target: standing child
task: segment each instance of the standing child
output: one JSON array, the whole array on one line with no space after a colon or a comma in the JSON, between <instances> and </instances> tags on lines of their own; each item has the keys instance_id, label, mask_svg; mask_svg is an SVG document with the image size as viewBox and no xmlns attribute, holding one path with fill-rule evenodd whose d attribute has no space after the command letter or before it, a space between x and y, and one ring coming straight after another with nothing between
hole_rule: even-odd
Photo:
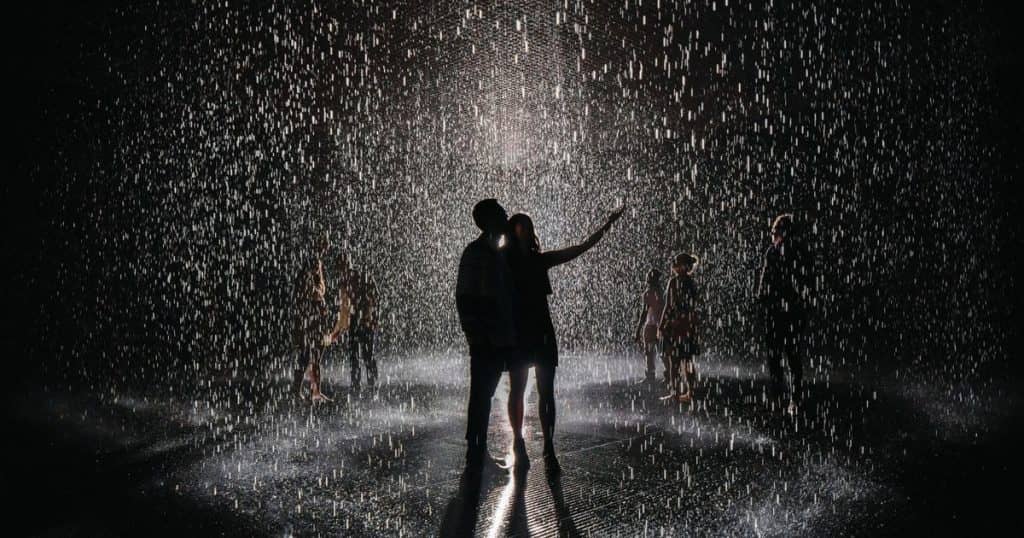
<instances>
[{"instance_id":1,"label":"standing child","mask_svg":"<svg viewBox=\"0 0 1024 538\"><path fill-rule=\"evenodd\" d=\"M656 379L655 357L658 353L661 344L658 334L658 328L664 308L664 299L661 287L661 271L654 269L648 272L646 279L647 288L640 296L639 314L634 339L643 349L646 359L646 381L651 382ZM664 353L660 353L664 368L664 380L667 385L670 380L670 366Z\"/></svg>"},{"instance_id":2,"label":"standing child","mask_svg":"<svg viewBox=\"0 0 1024 538\"><path fill-rule=\"evenodd\" d=\"M690 401L693 397L696 384L696 373L693 360L699 349L697 326L700 301L698 291L692 275L694 268L698 262L698 258L692 254L682 253L675 257L672 264L673 278L668 282L664 311L660 320L659 331L669 363L671 394L665 398L674 398L682 402ZM682 388L685 381L685 392Z\"/></svg>"}]
</instances>

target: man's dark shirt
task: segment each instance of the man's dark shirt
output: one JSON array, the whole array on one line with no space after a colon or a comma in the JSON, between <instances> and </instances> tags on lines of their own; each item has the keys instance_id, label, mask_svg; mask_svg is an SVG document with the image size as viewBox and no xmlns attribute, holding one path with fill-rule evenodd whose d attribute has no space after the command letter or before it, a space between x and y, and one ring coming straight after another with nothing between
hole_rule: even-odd
<instances>
[{"instance_id":1,"label":"man's dark shirt","mask_svg":"<svg viewBox=\"0 0 1024 538\"><path fill-rule=\"evenodd\" d=\"M485 346L489 348L506 348L515 345L514 318L512 314L515 301L513 286L505 251L491 244L494 240L483 234L464 248L460 261L456 290L456 301L461 326L471 346Z\"/></svg>"},{"instance_id":2,"label":"man's dark shirt","mask_svg":"<svg viewBox=\"0 0 1024 538\"><path fill-rule=\"evenodd\" d=\"M758 286L757 298L769 313L786 312L801 314L804 309L804 298L807 292L806 280L808 276L805 257L799 251L784 242L778 246L773 244L767 248Z\"/></svg>"},{"instance_id":3,"label":"man's dark shirt","mask_svg":"<svg viewBox=\"0 0 1024 538\"><path fill-rule=\"evenodd\" d=\"M351 282L350 289L352 304L352 315L350 325L350 331L356 331L375 330L378 313L374 311L377 309L375 284L365 275L357 275Z\"/></svg>"}]
</instances>

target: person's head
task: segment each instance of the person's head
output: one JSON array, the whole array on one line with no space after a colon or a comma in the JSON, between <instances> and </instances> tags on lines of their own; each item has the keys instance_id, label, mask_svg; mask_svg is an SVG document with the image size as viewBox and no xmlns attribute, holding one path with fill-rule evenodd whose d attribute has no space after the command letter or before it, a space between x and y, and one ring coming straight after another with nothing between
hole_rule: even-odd
<instances>
[{"instance_id":1,"label":"person's head","mask_svg":"<svg viewBox=\"0 0 1024 538\"><path fill-rule=\"evenodd\" d=\"M771 235L773 244L780 245L784 240L787 235L791 232L793 224L793 214L782 214L775 218L771 227Z\"/></svg>"},{"instance_id":2,"label":"person's head","mask_svg":"<svg viewBox=\"0 0 1024 538\"><path fill-rule=\"evenodd\" d=\"M697 257L688 253L680 253L673 258L672 265L673 273L677 275L690 275L699 261Z\"/></svg>"},{"instance_id":3,"label":"person's head","mask_svg":"<svg viewBox=\"0 0 1024 538\"><path fill-rule=\"evenodd\" d=\"M652 269L647 273L646 280L647 285L651 288L660 288L661 286L662 272L657 269Z\"/></svg>"},{"instance_id":4,"label":"person's head","mask_svg":"<svg viewBox=\"0 0 1024 538\"><path fill-rule=\"evenodd\" d=\"M472 213L473 219L477 226L484 232L493 234L498 233L504 233L506 229L508 218L505 209L500 205L496 199L485 199L477 203L474 207Z\"/></svg>"},{"instance_id":5,"label":"person's head","mask_svg":"<svg viewBox=\"0 0 1024 538\"><path fill-rule=\"evenodd\" d=\"M508 226L514 235L517 244L525 246L526 250L539 251L539 240L536 235L533 222L530 216L523 213L512 215L508 222Z\"/></svg>"}]
</instances>

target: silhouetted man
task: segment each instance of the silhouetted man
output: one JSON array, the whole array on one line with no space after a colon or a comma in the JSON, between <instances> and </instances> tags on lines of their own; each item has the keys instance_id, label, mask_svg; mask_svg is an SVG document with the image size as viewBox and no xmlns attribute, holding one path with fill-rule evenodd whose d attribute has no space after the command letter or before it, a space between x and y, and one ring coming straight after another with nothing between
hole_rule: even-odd
<instances>
[{"instance_id":1,"label":"silhouetted man","mask_svg":"<svg viewBox=\"0 0 1024 538\"><path fill-rule=\"evenodd\" d=\"M377 328L377 316L376 291L375 284L370 276L364 272L354 271L350 280L352 293L352 313L348 332L352 388L358 390L360 386L360 362L366 370L366 380L371 390L375 387L377 376L377 367L373 352L375 332Z\"/></svg>"},{"instance_id":2,"label":"silhouetted man","mask_svg":"<svg viewBox=\"0 0 1024 538\"><path fill-rule=\"evenodd\" d=\"M504 366L505 358L515 344L513 307L514 293L505 253L502 248L502 237L507 231L507 213L495 199L487 199L477 203L473 209L473 219L482 232L478 238L467 245L461 256L456 289L456 301L461 326L466 336L470 351L470 395L468 409L466 438L467 442L466 464L468 469L480 469L486 464L494 464L488 453L486 443L491 401Z\"/></svg>"},{"instance_id":3,"label":"silhouetted man","mask_svg":"<svg viewBox=\"0 0 1024 538\"><path fill-rule=\"evenodd\" d=\"M785 380L782 361L785 357L792 380L788 410L791 414L795 412L800 401L802 382L802 362L801 335L805 322L805 297L808 290L805 284L810 275L805 254L799 242L793 240L793 216L785 213L775 219L771 228L772 243L766 250L758 287L757 298L764 310L768 361L773 401L785 404Z\"/></svg>"}]
</instances>

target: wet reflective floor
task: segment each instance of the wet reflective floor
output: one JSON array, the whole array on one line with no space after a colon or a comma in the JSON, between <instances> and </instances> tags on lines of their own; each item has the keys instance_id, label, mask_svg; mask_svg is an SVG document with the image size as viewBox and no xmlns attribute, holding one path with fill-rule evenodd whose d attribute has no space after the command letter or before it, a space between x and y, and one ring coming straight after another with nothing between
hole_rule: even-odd
<instances>
[{"instance_id":1,"label":"wet reflective floor","mask_svg":"<svg viewBox=\"0 0 1024 538\"><path fill-rule=\"evenodd\" d=\"M61 536L175 535L564 536L732 536L982 534L1021 529L1021 519L1012 517L1017 498L1000 490L1018 483L1017 445L1011 442L1020 422L1019 394L1013 385L952 383L936 377L879 374L867 379L818 362L809 365L808 398L795 417L764 405L765 375L755 361L711 355L698 363L701 399L690 404L666 403L663 386L643 381L641 359L633 355L566 355L557 376L558 420L555 439L564 473L556 479L545 474L532 381L527 396L526 438L533 465L526 473L485 473L478 481L462 474L468 365L464 356L441 354L380 358L381 382L377 391L350 391L347 366L331 360L325 372L334 402L314 408L295 402L253 406L236 399L205 400L154 389L145 394L86 388L12 395L17 433L9 476L21 501L46 515L25 519L25 534ZM492 406L491 452L507 452L512 438L504 412L507 381L502 381ZM281 390L289 384L284 371L272 389Z\"/></svg>"}]
</instances>

